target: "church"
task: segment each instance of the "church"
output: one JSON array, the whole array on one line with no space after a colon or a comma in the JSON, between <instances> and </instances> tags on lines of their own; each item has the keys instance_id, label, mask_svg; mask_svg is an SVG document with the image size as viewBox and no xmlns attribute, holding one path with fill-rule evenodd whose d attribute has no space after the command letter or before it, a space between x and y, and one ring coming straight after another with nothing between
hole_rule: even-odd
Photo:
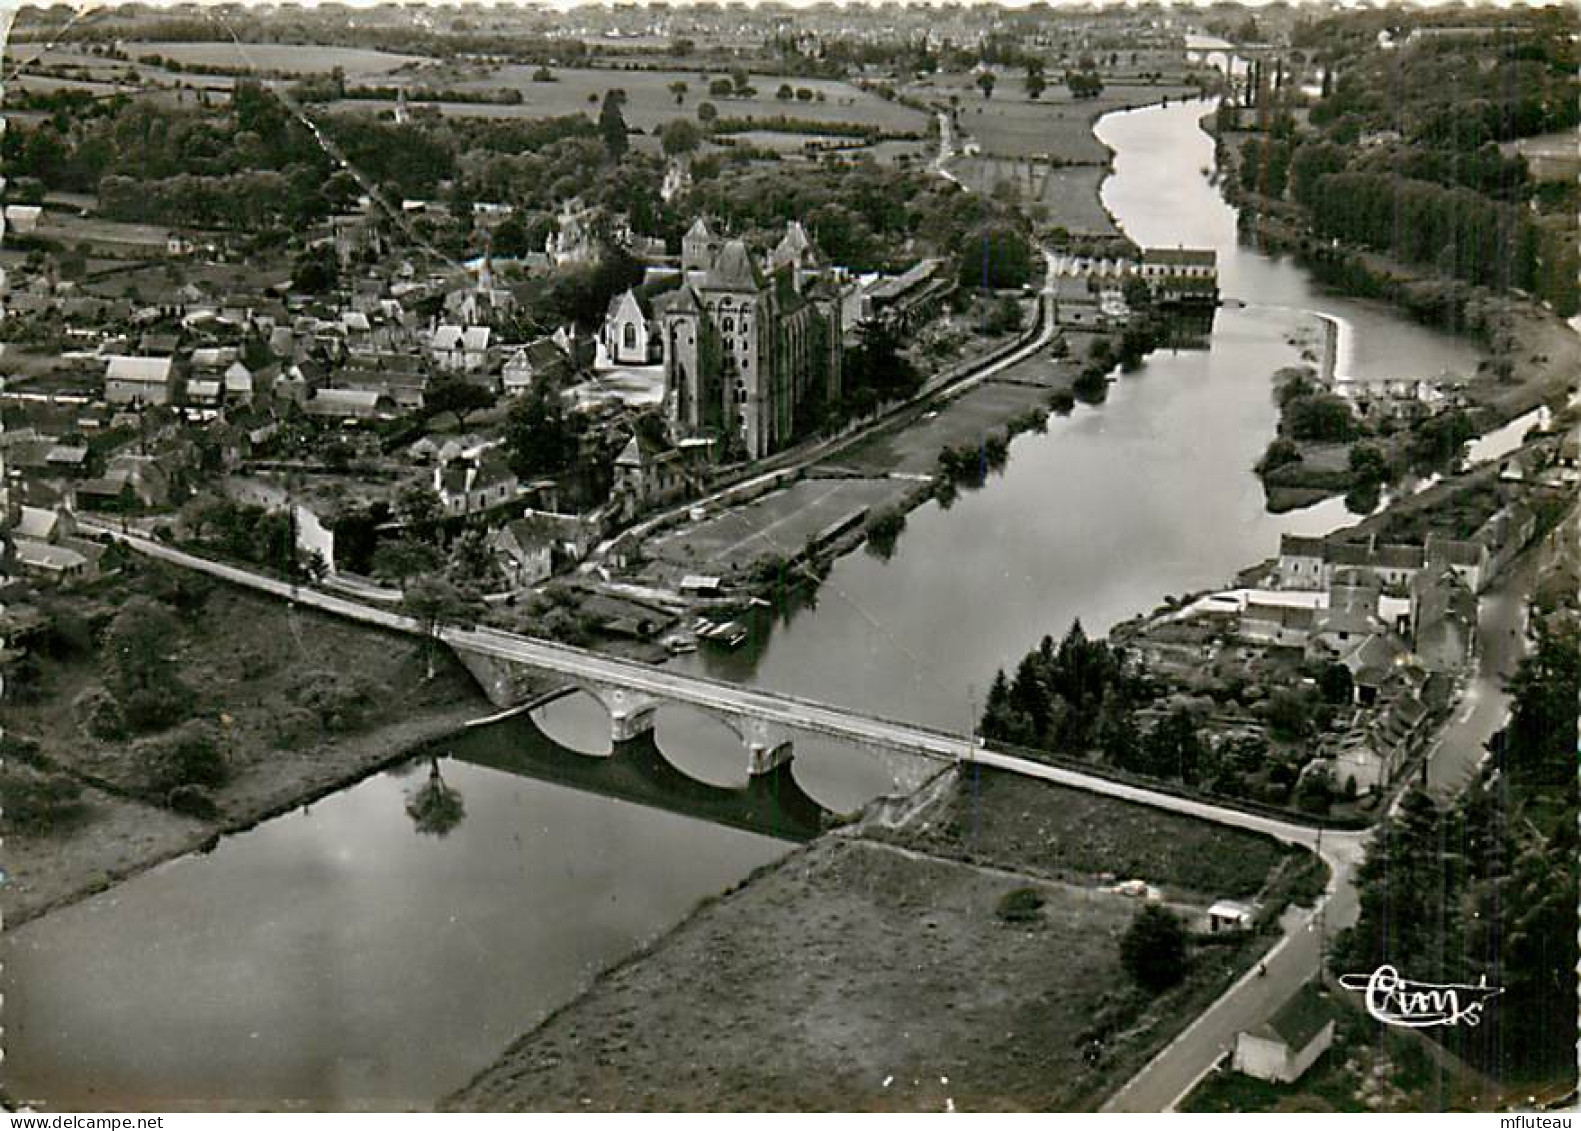
<instances>
[{"instance_id":1,"label":"church","mask_svg":"<svg viewBox=\"0 0 1581 1131\"><path fill-rule=\"evenodd\" d=\"M804 430L816 405L830 403L840 396L842 324L837 273L823 265L808 234L794 220L764 263L759 262L741 239L719 239L702 218L682 238L682 284L663 298L656 315L661 323L666 414L675 436L719 437L754 460L786 446Z\"/></svg>"}]
</instances>

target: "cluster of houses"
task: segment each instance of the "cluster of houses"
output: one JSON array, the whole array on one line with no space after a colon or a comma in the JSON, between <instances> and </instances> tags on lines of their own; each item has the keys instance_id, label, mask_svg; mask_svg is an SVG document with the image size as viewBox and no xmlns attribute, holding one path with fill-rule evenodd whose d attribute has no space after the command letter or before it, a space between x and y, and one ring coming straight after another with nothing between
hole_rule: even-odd
<instances>
[{"instance_id":1,"label":"cluster of houses","mask_svg":"<svg viewBox=\"0 0 1581 1131\"><path fill-rule=\"evenodd\" d=\"M1107 257L1068 257L1057 261L1054 281L1055 321L1072 328L1105 331L1124 324L1131 314L1125 298L1126 285L1135 278L1146 282L1153 301L1166 306L1190 309L1215 307L1219 299L1216 253L1213 249L1145 248L1139 258Z\"/></svg>"},{"instance_id":2,"label":"cluster of houses","mask_svg":"<svg viewBox=\"0 0 1581 1131\"><path fill-rule=\"evenodd\" d=\"M1326 537L1283 536L1277 562L1261 576L1248 575L1251 585L1205 595L1143 624L1132 641L1143 664L1166 680L1190 687L1228 646L1246 671L1288 672L1288 665L1342 665L1349 677L1351 700L1338 711L1336 726L1320 737L1301 773L1327 772L1338 786L1361 795L1387 789L1422 752L1476 657L1479 597L1496 575L1537 534L1538 516L1526 498L1515 493L1467 540L1429 534L1421 544L1394 544L1340 533ZM1240 721L1256 730L1254 719Z\"/></svg>"}]
</instances>

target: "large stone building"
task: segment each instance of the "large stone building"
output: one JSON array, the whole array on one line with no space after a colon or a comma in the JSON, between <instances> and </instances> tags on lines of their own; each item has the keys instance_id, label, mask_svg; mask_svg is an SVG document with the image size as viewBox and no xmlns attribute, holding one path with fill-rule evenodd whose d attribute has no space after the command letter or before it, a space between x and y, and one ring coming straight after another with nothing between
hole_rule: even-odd
<instances>
[{"instance_id":1,"label":"large stone building","mask_svg":"<svg viewBox=\"0 0 1581 1131\"><path fill-rule=\"evenodd\" d=\"M712 436L739 443L749 458L759 458L789 443L803 427L814 404L839 398L842 330L839 289L833 274L822 266L807 234L794 221L769 257L766 271L740 239L721 240L699 219L683 238L681 285L660 303L666 410L671 430L679 436Z\"/></svg>"}]
</instances>

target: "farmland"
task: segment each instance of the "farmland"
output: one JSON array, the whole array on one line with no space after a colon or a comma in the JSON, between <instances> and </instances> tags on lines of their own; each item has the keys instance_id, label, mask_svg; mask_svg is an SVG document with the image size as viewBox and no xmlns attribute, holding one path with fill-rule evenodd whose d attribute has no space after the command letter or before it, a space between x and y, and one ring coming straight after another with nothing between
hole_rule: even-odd
<instances>
[{"instance_id":1,"label":"farmland","mask_svg":"<svg viewBox=\"0 0 1581 1131\"><path fill-rule=\"evenodd\" d=\"M306 74L327 73L336 67L342 68L350 81L361 76L377 76L428 62L420 56L392 54L373 50L333 46L226 42L132 42L122 43L122 51L133 60L146 56L157 55L182 65Z\"/></svg>"}]
</instances>

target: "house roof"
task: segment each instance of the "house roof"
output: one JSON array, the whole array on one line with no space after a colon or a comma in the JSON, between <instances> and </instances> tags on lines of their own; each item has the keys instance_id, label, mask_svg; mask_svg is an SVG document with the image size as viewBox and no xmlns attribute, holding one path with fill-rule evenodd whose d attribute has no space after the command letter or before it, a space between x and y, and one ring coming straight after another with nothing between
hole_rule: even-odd
<instances>
[{"instance_id":1,"label":"house roof","mask_svg":"<svg viewBox=\"0 0 1581 1131\"><path fill-rule=\"evenodd\" d=\"M173 370L173 360L170 356L158 357L139 357L119 355L108 358L104 379L152 384L164 384L170 381Z\"/></svg>"},{"instance_id":2,"label":"house roof","mask_svg":"<svg viewBox=\"0 0 1581 1131\"><path fill-rule=\"evenodd\" d=\"M1441 562L1452 566L1477 567L1483 564L1486 559L1486 547L1474 541L1462 541L1443 538L1436 535L1428 535L1425 554L1427 560L1434 563Z\"/></svg>"},{"instance_id":3,"label":"house roof","mask_svg":"<svg viewBox=\"0 0 1581 1131\"><path fill-rule=\"evenodd\" d=\"M1325 542L1323 538L1286 534L1280 537L1280 556L1323 558Z\"/></svg>"},{"instance_id":4,"label":"house roof","mask_svg":"<svg viewBox=\"0 0 1581 1131\"><path fill-rule=\"evenodd\" d=\"M1309 981L1302 985L1295 995L1269 1018L1258 1035L1269 1036L1282 1041L1293 1051L1305 1050L1333 1018L1329 1000L1315 982Z\"/></svg>"},{"instance_id":5,"label":"house roof","mask_svg":"<svg viewBox=\"0 0 1581 1131\"><path fill-rule=\"evenodd\" d=\"M84 567L88 562L87 557L72 549L27 538L15 538L14 543L18 561L25 566L55 572Z\"/></svg>"},{"instance_id":6,"label":"house roof","mask_svg":"<svg viewBox=\"0 0 1581 1131\"><path fill-rule=\"evenodd\" d=\"M1216 251L1209 249L1162 248L1147 248L1143 254L1144 262L1170 266L1204 266L1211 267L1216 264Z\"/></svg>"},{"instance_id":7,"label":"house roof","mask_svg":"<svg viewBox=\"0 0 1581 1131\"><path fill-rule=\"evenodd\" d=\"M319 389L303 406L303 410L311 415L368 416L377 412L381 395L378 390L371 390L336 388Z\"/></svg>"},{"instance_id":8,"label":"house roof","mask_svg":"<svg viewBox=\"0 0 1581 1131\"><path fill-rule=\"evenodd\" d=\"M55 533L59 520L59 514L53 509L25 505L20 508L19 515L12 532L19 537L47 540Z\"/></svg>"}]
</instances>

